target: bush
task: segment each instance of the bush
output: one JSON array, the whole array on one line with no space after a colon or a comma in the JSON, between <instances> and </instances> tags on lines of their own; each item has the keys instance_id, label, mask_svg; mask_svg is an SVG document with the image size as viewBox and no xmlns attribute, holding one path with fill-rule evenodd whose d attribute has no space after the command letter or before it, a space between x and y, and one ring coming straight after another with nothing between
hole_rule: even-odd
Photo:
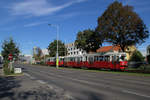
<instances>
[{"instance_id":1,"label":"bush","mask_svg":"<svg viewBox=\"0 0 150 100\"><path fill-rule=\"evenodd\" d=\"M142 62L144 61L144 58L140 51L136 50L136 52L135 50L131 57L129 61Z\"/></svg>"},{"instance_id":2,"label":"bush","mask_svg":"<svg viewBox=\"0 0 150 100\"><path fill-rule=\"evenodd\" d=\"M140 70L150 71L150 65L143 65L138 68Z\"/></svg>"},{"instance_id":3,"label":"bush","mask_svg":"<svg viewBox=\"0 0 150 100\"><path fill-rule=\"evenodd\" d=\"M14 69L10 70L9 66L9 62L7 61L5 61L3 65L3 70L5 75L9 75L14 73Z\"/></svg>"}]
</instances>

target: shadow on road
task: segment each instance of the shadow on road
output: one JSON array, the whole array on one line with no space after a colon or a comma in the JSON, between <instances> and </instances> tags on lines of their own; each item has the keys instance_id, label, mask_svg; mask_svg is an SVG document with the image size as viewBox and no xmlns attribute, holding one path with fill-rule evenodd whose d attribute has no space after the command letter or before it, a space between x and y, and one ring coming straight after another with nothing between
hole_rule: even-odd
<instances>
[{"instance_id":1,"label":"shadow on road","mask_svg":"<svg viewBox=\"0 0 150 100\"><path fill-rule=\"evenodd\" d=\"M103 95L91 92L84 91L86 92L83 92L87 94L89 100L104 100L104 96Z\"/></svg>"},{"instance_id":2,"label":"shadow on road","mask_svg":"<svg viewBox=\"0 0 150 100\"><path fill-rule=\"evenodd\" d=\"M2 100L4 98L9 98L11 100L15 100L14 96L15 94L13 90L15 88L16 88L20 87L19 82L20 81L16 81L15 78L16 77L0 77L0 100Z\"/></svg>"},{"instance_id":3,"label":"shadow on road","mask_svg":"<svg viewBox=\"0 0 150 100\"><path fill-rule=\"evenodd\" d=\"M41 84L41 85L34 83L33 85L33 82L26 79L24 78L26 77L21 77L18 79L14 77L0 77L0 100L75 100L72 98L68 97L68 95L67 95L63 92L58 90L57 92L55 89L50 89L46 86ZM29 82L31 82L28 85L24 83ZM38 85L36 86L34 88L34 85ZM32 86L29 86L30 85ZM31 88L28 88L29 87Z\"/></svg>"}]
</instances>

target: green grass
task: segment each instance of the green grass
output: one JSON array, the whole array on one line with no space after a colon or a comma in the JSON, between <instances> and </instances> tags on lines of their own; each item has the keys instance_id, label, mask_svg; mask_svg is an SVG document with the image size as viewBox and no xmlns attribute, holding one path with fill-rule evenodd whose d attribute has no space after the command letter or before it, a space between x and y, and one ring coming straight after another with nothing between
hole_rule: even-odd
<instances>
[{"instance_id":1,"label":"green grass","mask_svg":"<svg viewBox=\"0 0 150 100\"><path fill-rule=\"evenodd\" d=\"M25 74L22 73L11 73L13 74L4 75L7 76L21 76Z\"/></svg>"},{"instance_id":2,"label":"green grass","mask_svg":"<svg viewBox=\"0 0 150 100\"><path fill-rule=\"evenodd\" d=\"M69 68L71 67L67 68L61 67L58 69L64 69L75 70L79 70L84 71L82 70L92 72L98 72L109 73L114 74L127 75L141 76L150 76L150 74L142 73L135 73L131 72L119 71L114 71L106 70L92 69L88 69L74 68Z\"/></svg>"}]
</instances>

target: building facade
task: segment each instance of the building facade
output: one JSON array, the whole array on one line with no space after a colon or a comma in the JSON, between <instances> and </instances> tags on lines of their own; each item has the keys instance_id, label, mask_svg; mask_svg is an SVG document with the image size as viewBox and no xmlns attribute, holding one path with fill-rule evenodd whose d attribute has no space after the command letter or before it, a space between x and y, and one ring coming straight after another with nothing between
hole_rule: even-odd
<instances>
[{"instance_id":1,"label":"building facade","mask_svg":"<svg viewBox=\"0 0 150 100\"><path fill-rule=\"evenodd\" d=\"M148 47L147 45L147 50L145 51L147 51L146 55L150 55L150 44Z\"/></svg>"},{"instance_id":2,"label":"building facade","mask_svg":"<svg viewBox=\"0 0 150 100\"><path fill-rule=\"evenodd\" d=\"M147 50L146 55L146 59L149 64L150 64L150 44L148 47L147 45L147 49L146 52Z\"/></svg>"},{"instance_id":3,"label":"building facade","mask_svg":"<svg viewBox=\"0 0 150 100\"><path fill-rule=\"evenodd\" d=\"M98 49L97 48L97 52L104 52L102 53L111 52L122 52L121 47L119 46L105 46L103 47L102 47ZM125 50L127 58L127 60L129 60L133 53L136 49L136 47L134 46L128 46Z\"/></svg>"},{"instance_id":4,"label":"building facade","mask_svg":"<svg viewBox=\"0 0 150 100\"><path fill-rule=\"evenodd\" d=\"M74 56L83 55L87 53L81 49L77 48L75 45L75 43L68 43L70 44L65 44L66 49L67 47L66 55L69 56Z\"/></svg>"}]
</instances>

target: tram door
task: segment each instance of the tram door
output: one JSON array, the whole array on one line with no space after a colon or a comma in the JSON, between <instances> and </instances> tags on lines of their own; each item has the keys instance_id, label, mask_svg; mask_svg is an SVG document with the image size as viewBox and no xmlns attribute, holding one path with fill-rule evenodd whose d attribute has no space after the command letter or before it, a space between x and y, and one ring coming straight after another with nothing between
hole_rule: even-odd
<instances>
[{"instance_id":1,"label":"tram door","mask_svg":"<svg viewBox=\"0 0 150 100\"><path fill-rule=\"evenodd\" d=\"M112 57L112 65L113 69L116 69L116 61L117 57L118 56L114 55Z\"/></svg>"},{"instance_id":2,"label":"tram door","mask_svg":"<svg viewBox=\"0 0 150 100\"><path fill-rule=\"evenodd\" d=\"M112 59L113 69L118 69L119 65L118 67L119 61L119 56L115 55L114 55Z\"/></svg>"}]
</instances>

